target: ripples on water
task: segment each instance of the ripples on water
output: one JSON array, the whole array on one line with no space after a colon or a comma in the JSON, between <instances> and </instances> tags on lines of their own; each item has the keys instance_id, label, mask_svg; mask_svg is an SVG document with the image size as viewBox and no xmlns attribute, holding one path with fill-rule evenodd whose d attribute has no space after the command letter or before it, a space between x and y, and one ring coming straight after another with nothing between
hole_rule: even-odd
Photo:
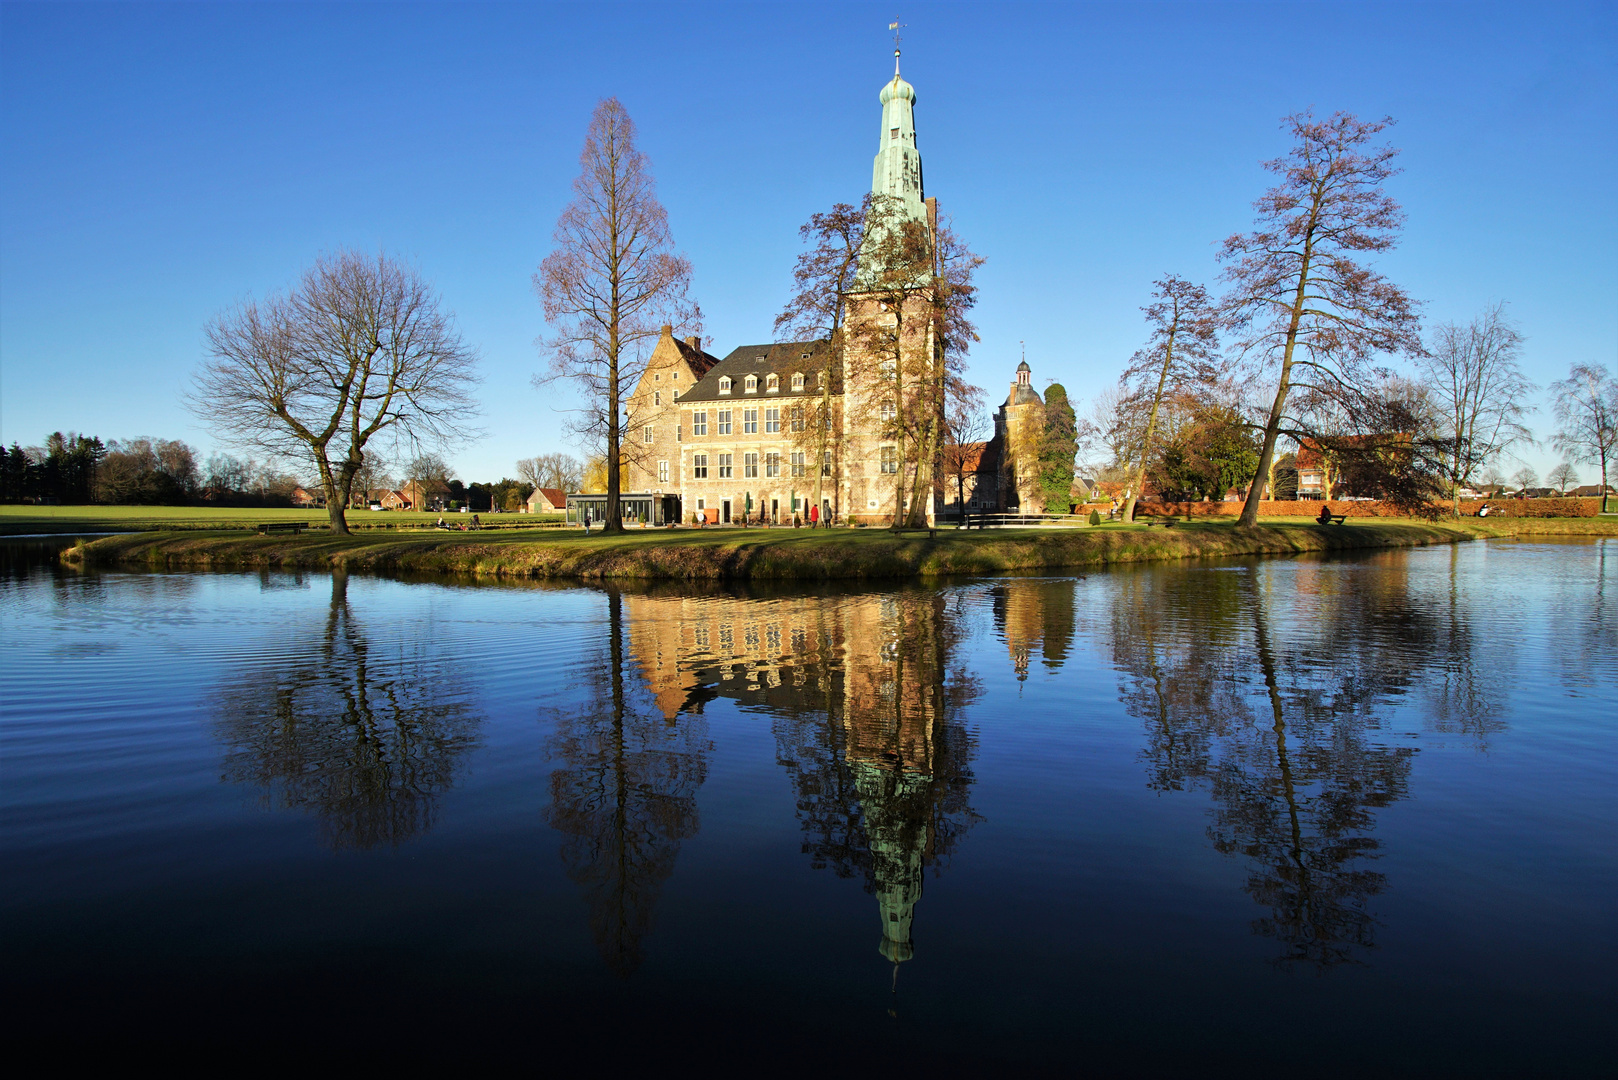
<instances>
[{"instance_id":1,"label":"ripples on water","mask_svg":"<svg viewBox=\"0 0 1618 1080\"><path fill-rule=\"evenodd\" d=\"M336 1029L357 1026L398 1053L657 1063L755 1056L791 1070L821 1061L922 1068L996 1058L1049 1069L1216 1071L1307 1061L1309 1072L1531 1071L1608 1062L1613 1048L1614 938L1618 544L1599 542L1455 546L1336 559L1149 566L1084 577L1021 578L869 591L712 591L455 585L293 574L74 574L39 560L43 547L11 546L0 591L5 617L3 737L6 978L15 1023L51 1039L262 1042L296 1060L316 1046L366 1056Z\"/></svg>"}]
</instances>

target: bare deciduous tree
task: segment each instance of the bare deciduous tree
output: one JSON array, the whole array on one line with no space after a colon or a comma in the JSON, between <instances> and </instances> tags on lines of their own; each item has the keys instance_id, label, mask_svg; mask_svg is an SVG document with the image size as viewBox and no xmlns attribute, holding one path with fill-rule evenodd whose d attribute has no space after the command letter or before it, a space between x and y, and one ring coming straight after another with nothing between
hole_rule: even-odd
<instances>
[{"instance_id":1,"label":"bare deciduous tree","mask_svg":"<svg viewBox=\"0 0 1618 1080\"><path fill-rule=\"evenodd\" d=\"M1381 185L1398 171L1391 164L1397 150L1365 145L1393 122L1389 118L1368 123L1340 111L1322 122L1306 111L1284 121L1297 143L1288 155L1264 164L1282 180L1256 202L1256 231L1228 238L1219 257L1230 264L1222 276L1230 285L1226 308L1231 326L1244 335L1239 347L1244 360L1280 370L1265 427L1258 468L1239 519L1240 526L1256 525L1264 478L1274 457L1276 441L1288 425L1287 400L1297 390L1307 397L1350 400L1374 377L1369 362L1381 353L1421 354L1416 306L1402 290L1356 259L1392 248L1404 214Z\"/></svg>"},{"instance_id":2,"label":"bare deciduous tree","mask_svg":"<svg viewBox=\"0 0 1618 1080\"><path fill-rule=\"evenodd\" d=\"M1602 492L1602 513L1608 510L1608 463L1618 446L1618 383L1602 365L1575 364L1568 378L1551 384L1554 414L1559 425L1551 440L1556 449L1575 461L1599 464Z\"/></svg>"},{"instance_id":3,"label":"bare deciduous tree","mask_svg":"<svg viewBox=\"0 0 1618 1080\"><path fill-rule=\"evenodd\" d=\"M1171 274L1154 283L1154 302L1142 309L1151 328L1148 346L1134 355L1122 378L1131 397L1149 404L1135 475L1124 502L1123 521L1132 521L1134 507L1143 487L1160 408L1166 393L1178 395L1192 391L1197 385L1210 383L1217 375L1217 316L1204 288Z\"/></svg>"},{"instance_id":4,"label":"bare deciduous tree","mask_svg":"<svg viewBox=\"0 0 1618 1080\"><path fill-rule=\"evenodd\" d=\"M1537 486L1539 481L1538 473L1530 466L1524 465L1513 474L1512 480L1517 486L1518 490L1526 490Z\"/></svg>"},{"instance_id":5,"label":"bare deciduous tree","mask_svg":"<svg viewBox=\"0 0 1618 1080\"><path fill-rule=\"evenodd\" d=\"M1547 476L1547 482L1556 488L1561 495L1565 495L1569 488L1577 486L1579 479L1579 474L1570 462L1562 462L1553 468Z\"/></svg>"},{"instance_id":6,"label":"bare deciduous tree","mask_svg":"<svg viewBox=\"0 0 1618 1080\"><path fill-rule=\"evenodd\" d=\"M778 340L797 338L825 339L829 347L815 353L815 368L805 373L819 393L806 401L803 430L793 429L798 441L815 460L813 506L825 506L824 481L829 477L837 490L841 480L839 435L842 427L837 401L843 390L848 300L854 289L872 199L868 195L859 207L839 202L826 214L817 213L798 231L809 248L799 255L792 275L796 291L774 322Z\"/></svg>"},{"instance_id":7,"label":"bare deciduous tree","mask_svg":"<svg viewBox=\"0 0 1618 1080\"><path fill-rule=\"evenodd\" d=\"M1449 322L1435 328L1429 348L1418 362L1434 391L1453 447L1447 472L1452 498L1483 464L1520 443L1532 442L1532 434L1522 421L1529 410L1525 398L1536 389L1517 366L1523 337L1505 316L1504 303L1495 303L1464 327ZM1459 499L1454 502L1454 514L1459 515Z\"/></svg>"},{"instance_id":8,"label":"bare deciduous tree","mask_svg":"<svg viewBox=\"0 0 1618 1080\"><path fill-rule=\"evenodd\" d=\"M945 476L954 481L956 488L956 507L962 518L962 525L966 524L965 478L979 469L986 439L992 428L983 410L984 390L964 383L951 397L945 412L945 438L942 459Z\"/></svg>"},{"instance_id":9,"label":"bare deciduous tree","mask_svg":"<svg viewBox=\"0 0 1618 1080\"><path fill-rule=\"evenodd\" d=\"M532 487L558 489L565 493L578 491L583 480L584 466L578 459L565 453L551 453L519 460L516 465L519 476Z\"/></svg>"},{"instance_id":10,"label":"bare deciduous tree","mask_svg":"<svg viewBox=\"0 0 1618 1080\"><path fill-rule=\"evenodd\" d=\"M542 262L532 281L555 335L542 342L551 359L548 374L535 378L538 384L565 377L578 383L589 401L579 433L605 447L606 532L622 531L620 497L626 403L644 369L645 355L665 324L700 335L700 311L687 297L692 269L687 257L675 253L664 207L657 200L648 158L635 147L635 127L626 110L614 97L599 102L589 124L572 202L563 211L554 234L555 248Z\"/></svg>"},{"instance_id":11,"label":"bare deciduous tree","mask_svg":"<svg viewBox=\"0 0 1618 1080\"><path fill-rule=\"evenodd\" d=\"M310 461L320 477L333 532L348 533L344 512L371 440L383 434L399 444L450 444L466 437L464 426L474 414L475 351L466 346L433 290L414 269L386 255L340 251L317 260L290 292L261 301L247 301L215 318L206 331L211 357L198 374L188 404L226 442L258 448L280 459Z\"/></svg>"}]
</instances>

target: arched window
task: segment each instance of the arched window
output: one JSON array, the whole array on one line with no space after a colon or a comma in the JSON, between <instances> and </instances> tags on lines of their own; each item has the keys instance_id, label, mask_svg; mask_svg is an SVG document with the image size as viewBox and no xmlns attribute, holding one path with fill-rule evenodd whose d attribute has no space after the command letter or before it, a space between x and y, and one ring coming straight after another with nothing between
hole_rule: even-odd
<instances>
[{"instance_id":1,"label":"arched window","mask_svg":"<svg viewBox=\"0 0 1618 1080\"><path fill-rule=\"evenodd\" d=\"M732 380L728 376L719 378L718 391L721 394L731 394Z\"/></svg>"},{"instance_id":2,"label":"arched window","mask_svg":"<svg viewBox=\"0 0 1618 1080\"><path fill-rule=\"evenodd\" d=\"M752 393L756 393L758 388L758 380L756 375L749 374L746 378L744 386L745 392Z\"/></svg>"},{"instance_id":3,"label":"arched window","mask_svg":"<svg viewBox=\"0 0 1618 1080\"><path fill-rule=\"evenodd\" d=\"M791 386L793 391L802 391L805 386L805 377L803 373L799 372L793 375Z\"/></svg>"},{"instance_id":4,"label":"arched window","mask_svg":"<svg viewBox=\"0 0 1618 1080\"><path fill-rule=\"evenodd\" d=\"M767 378L767 384L766 388L767 392L778 392L780 383L779 378L777 374L772 373Z\"/></svg>"}]
</instances>

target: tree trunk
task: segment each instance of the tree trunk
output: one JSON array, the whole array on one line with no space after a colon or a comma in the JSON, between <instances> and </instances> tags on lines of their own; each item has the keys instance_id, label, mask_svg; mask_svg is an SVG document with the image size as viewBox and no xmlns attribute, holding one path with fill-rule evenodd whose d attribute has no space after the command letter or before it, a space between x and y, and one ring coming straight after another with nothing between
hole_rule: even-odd
<instances>
[{"instance_id":1,"label":"tree trunk","mask_svg":"<svg viewBox=\"0 0 1618 1080\"><path fill-rule=\"evenodd\" d=\"M1126 523L1133 521L1133 512L1140 493L1143 489L1149 451L1167 378L1172 362L1174 340L1177 330L1177 326L1171 328L1166 347L1164 364L1149 415L1147 428L1144 435L1135 483L1131 487L1123 508L1122 520Z\"/></svg>"},{"instance_id":2,"label":"tree trunk","mask_svg":"<svg viewBox=\"0 0 1618 1080\"><path fill-rule=\"evenodd\" d=\"M351 491L352 478L350 476L346 483L341 481L338 475L334 474L324 452L324 448L319 448L314 455L316 460L326 498L329 526L334 535L349 535L350 531L346 523L345 510Z\"/></svg>"},{"instance_id":3,"label":"tree trunk","mask_svg":"<svg viewBox=\"0 0 1618 1080\"><path fill-rule=\"evenodd\" d=\"M1267 474L1274 457L1274 452L1290 382L1290 375L1297 336L1301 321L1307 291L1312 250L1313 226L1306 237L1282 360L1281 374L1276 396L1265 427L1265 435L1258 466L1237 523L1238 527L1256 527L1261 493L1259 479ZM1328 485L1324 495L1328 502L1331 493ZM1322 452L1323 472L1326 455Z\"/></svg>"}]
</instances>

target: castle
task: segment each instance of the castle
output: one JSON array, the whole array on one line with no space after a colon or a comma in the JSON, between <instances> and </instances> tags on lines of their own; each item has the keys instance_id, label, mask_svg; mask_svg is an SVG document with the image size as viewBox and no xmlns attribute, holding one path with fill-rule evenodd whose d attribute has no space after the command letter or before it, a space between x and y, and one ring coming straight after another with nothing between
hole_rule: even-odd
<instances>
[{"instance_id":1,"label":"castle","mask_svg":"<svg viewBox=\"0 0 1618 1080\"><path fill-rule=\"evenodd\" d=\"M623 473L626 511L650 522L790 522L818 504L820 520L888 524L896 514L934 524L940 516L1038 509L1036 501L1038 443L1045 409L1024 361L997 416L992 440L944 451L942 440L907 445L897 414L902 409L930 410L931 431L943 429L942 371L937 367L925 295L903 300L897 310L870 290L848 297L846 346L839 357L826 339L740 346L721 359L704 351L698 338L678 339L666 325L627 404ZM871 188L902 221L914 222L936 235L938 205L924 194L914 121L915 89L899 75L896 49L895 73L879 94L884 115ZM880 357L869 343L889 327L898 360ZM909 430L919 429L913 411Z\"/></svg>"}]
</instances>

